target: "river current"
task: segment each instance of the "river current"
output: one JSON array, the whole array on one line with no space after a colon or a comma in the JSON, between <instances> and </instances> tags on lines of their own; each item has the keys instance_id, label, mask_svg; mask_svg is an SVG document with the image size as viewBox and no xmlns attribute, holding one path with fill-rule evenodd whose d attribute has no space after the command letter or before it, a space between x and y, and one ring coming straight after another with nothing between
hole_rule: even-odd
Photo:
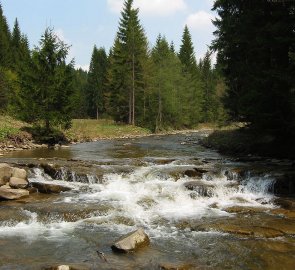
<instances>
[{"instance_id":1,"label":"river current","mask_svg":"<svg viewBox=\"0 0 295 270\"><path fill-rule=\"evenodd\" d=\"M68 148L57 150L42 149L9 153L1 158L1 162L25 165L30 168L29 181L59 184L72 189L57 195L35 194L26 199L10 202L0 202L0 269L44 269L51 266L64 264L71 265L77 269L157 269L166 264L193 269L295 269L295 219L294 212L282 208L276 202L278 198L274 189L278 175L291 165L287 162L278 164L273 161L232 159L221 155L200 145L198 140L207 134L200 132L181 135L153 136L143 138L102 141L73 145ZM151 241L150 246L130 254L114 254L110 248L111 244L121 236L140 227L144 228ZM56 169L55 176L47 174L41 164L48 164ZM98 256L98 252L104 255L105 260Z\"/></svg>"}]
</instances>

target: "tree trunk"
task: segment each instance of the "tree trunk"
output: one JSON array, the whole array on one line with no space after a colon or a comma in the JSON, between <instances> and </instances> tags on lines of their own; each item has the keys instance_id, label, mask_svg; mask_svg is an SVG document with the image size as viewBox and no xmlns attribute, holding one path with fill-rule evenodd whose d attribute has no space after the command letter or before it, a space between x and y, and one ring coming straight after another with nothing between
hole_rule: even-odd
<instances>
[{"instance_id":1,"label":"tree trunk","mask_svg":"<svg viewBox=\"0 0 295 270\"><path fill-rule=\"evenodd\" d=\"M132 124L132 92L133 91L129 90L129 115L128 124Z\"/></svg>"},{"instance_id":2,"label":"tree trunk","mask_svg":"<svg viewBox=\"0 0 295 270\"><path fill-rule=\"evenodd\" d=\"M133 52L132 61L132 125L135 125L135 56Z\"/></svg>"},{"instance_id":3,"label":"tree trunk","mask_svg":"<svg viewBox=\"0 0 295 270\"><path fill-rule=\"evenodd\" d=\"M50 123L49 119L46 119L45 122L45 126L47 131L51 130L50 129Z\"/></svg>"}]
</instances>

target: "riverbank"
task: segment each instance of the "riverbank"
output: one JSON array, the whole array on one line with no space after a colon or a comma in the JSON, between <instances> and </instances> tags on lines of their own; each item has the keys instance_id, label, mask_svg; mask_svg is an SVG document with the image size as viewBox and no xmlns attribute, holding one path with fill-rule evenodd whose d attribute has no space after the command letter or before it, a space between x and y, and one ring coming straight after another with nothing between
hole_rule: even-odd
<instances>
[{"instance_id":1,"label":"riverbank","mask_svg":"<svg viewBox=\"0 0 295 270\"><path fill-rule=\"evenodd\" d=\"M288 159L295 159L295 151L294 138L288 138L282 134L282 135L279 139L274 136L266 133L264 134L260 132L259 133L249 129L243 128L235 128L237 129L223 130L216 130L207 137L202 140L202 145L206 147L211 148L216 150L222 154L233 156L250 156L255 155L263 157L271 158Z\"/></svg>"},{"instance_id":2,"label":"riverbank","mask_svg":"<svg viewBox=\"0 0 295 270\"><path fill-rule=\"evenodd\" d=\"M99 140L102 139L130 138L145 136L152 134L149 130L143 128L127 125L120 125L111 120L74 119L71 128L65 131L61 130L55 131L55 134L51 134L47 137L57 137L52 139L57 144L65 144L86 142ZM40 148L44 147L48 147L48 143L44 143L41 136L33 133L39 133L34 130L30 124L17 120L9 116L0 115L0 154L6 152Z\"/></svg>"},{"instance_id":3,"label":"riverbank","mask_svg":"<svg viewBox=\"0 0 295 270\"><path fill-rule=\"evenodd\" d=\"M156 135L147 129L135 126L120 124L115 123L113 120L102 119L98 120L88 119L73 119L72 126L69 130L57 130L52 134L40 135L30 124L20 121L8 116L0 116L0 155L6 152L42 148L48 147L48 143L44 143L44 137L47 141L52 137L52 146L59 147L63 145L81 143L101 140L135 138ZM182 134L200 131L212 132L219 128L215 125L211 124L200 124L196 129L190 130L167 130L157 134L157 135Z\"/></svg>"}]
</instances>

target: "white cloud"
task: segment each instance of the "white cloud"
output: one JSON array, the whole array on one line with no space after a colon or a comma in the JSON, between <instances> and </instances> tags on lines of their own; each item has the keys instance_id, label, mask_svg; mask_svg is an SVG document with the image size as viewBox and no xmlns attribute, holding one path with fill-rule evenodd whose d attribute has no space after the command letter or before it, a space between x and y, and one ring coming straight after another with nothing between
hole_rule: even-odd
<instances>
[{"instance_id":1,"label":"white cloud","mask_svg":"<svg viewBox=\"0 0 295 270\"><path fill-rule=\"evenodd\" d=\"M192 14L188 16L188 17L186 20L186 24L187 24L189 28L196 30L202 30L207 31L213 29L213 26L212 21L214 18L215 17L211 14L207 12L203 11L199 11L197 12Z\"/></svg>"},{"instance_id":2,"label":"white cloud","mask_svg":"<svg viewBox=\"0 0 295 270\"><path fill-rule=\"evenodd\" d=\"M72 47L72 42L67 38L66 37L64 33L63 29L59 28L59 29L54 30L54 34L60 39L60 41L64 42L67 46L69 46L67 58L68 61L70 61L75 58L75 50L73 46Z\"/></svg>"},{"instance_id":3,"label":"white cloud","mask_svg":"<svg viewBox=\"0 0 295 270\"><path fill-rule=\"evenodd\" d=\"M69 45L72 43L65 37L64 32L62 29L56 29L55 31L54 29L54 34L62 41L68 45Z\"/></svg>"},{"instance_id":4,"label":"white cloud","mask_svg":"<svg viewBox=\"0 0 295 270\"><path fill-rule=\"evenodd\" d=\"M152 16L164 16L171 15L178 11L185 10L187 7L185 0L135 0L134 3L134 7L139 8L141 13L142 14ZM122 9L124 1L125 0L107 0L108 5L111 11L115 13L119 13Z\"/></svg>"},{"instance_id":5,"label":"white cloud","mask_svg":"<svg viewBox=\"0 0 295 270\"><path fill-rule=\"evenodd\" d=\"M77 69L81 69L80 68L85 71L89 71L89 65L83 65L75 64L75 68Z\"/></svg>"}]
</instances>

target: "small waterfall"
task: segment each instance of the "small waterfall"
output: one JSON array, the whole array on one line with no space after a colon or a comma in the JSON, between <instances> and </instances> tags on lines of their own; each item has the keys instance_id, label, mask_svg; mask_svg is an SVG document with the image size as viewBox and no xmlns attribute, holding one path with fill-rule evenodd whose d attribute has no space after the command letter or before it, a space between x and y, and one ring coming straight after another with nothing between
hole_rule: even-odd
<instances>
[{"instance_id":1,"label":"small waterfall","mask_svg":"<svg viewBox=\"0 0 295 270\"><path fill-rule=\"evenodd\" d=\"M242 185L244 186L245 192L248 192L260 194L273 194L274 192L274 185L276 181L274 178L268 175L264 175L266 176L254 177L249 177L246 179L242 181Z\"/></svg>"},{"instance_id":2,"label":"small waterfall","mask_svg":"<svg viewBox=\"0 0 295 270\"><path fill-rule=\"evenodd\" d=\"M99 182L99 180L97 176L92 174L80 174L74 171L64 167L62 167L56 171L55 175L54 173L54 178L45 173L43 169L38 167L36 167L32 169L31 173L30 178L35 180L38 181L49 181L58 180L67 182L78 183L91 184L95 184Z\"/></svg>"}]
</instances>

